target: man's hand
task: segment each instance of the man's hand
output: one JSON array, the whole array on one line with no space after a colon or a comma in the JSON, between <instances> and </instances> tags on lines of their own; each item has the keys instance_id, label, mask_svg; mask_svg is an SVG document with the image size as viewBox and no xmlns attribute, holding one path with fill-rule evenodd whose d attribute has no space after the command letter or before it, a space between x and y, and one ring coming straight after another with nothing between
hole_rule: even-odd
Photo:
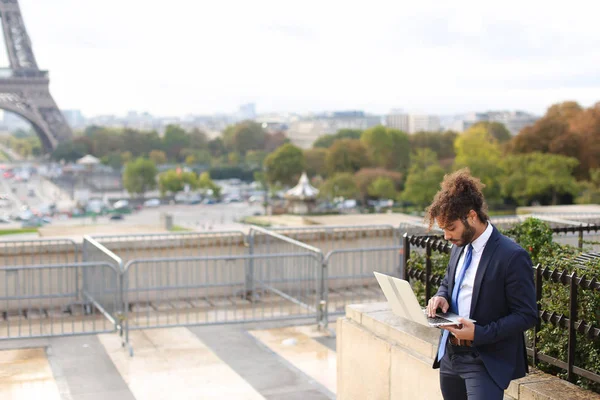
<instances>
[{"instance_id":1,"label":"man's hand","mask_svg":"<svg viewBox=\"0 0 600 400\"><path fill-rule=\"evenodd\" d=\"M462 326L460 329L454 326L442 326L439 328L447 330L453 334L456 338L463 340L474 340L474 334L475 330L474 323L469 321L462 318L457 319Z\"/></svg>"},{"instance_id":2,"label":"man's hand","mask_svg":"<svg viewBox=\"0 0 600 400\"><path fill-rule=\"evenodd\" d=\"M430 317L435 317L438 308L442 308L442 312L446 313L448 311L449 307L448 301L443 297L439 296L435 296L430 299L426 308L427 314Z\"/></svg>"}]
</instances>

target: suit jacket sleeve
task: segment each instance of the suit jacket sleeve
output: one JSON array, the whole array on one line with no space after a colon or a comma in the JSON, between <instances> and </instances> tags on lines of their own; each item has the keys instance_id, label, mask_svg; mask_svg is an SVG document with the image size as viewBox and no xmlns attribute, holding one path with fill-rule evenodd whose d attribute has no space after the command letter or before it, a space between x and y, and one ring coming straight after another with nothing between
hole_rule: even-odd
<instances>
[{"instance_id":1,"label":"suit jacket sleeve","mask_svg":"<svg viewBox=\"0 0 600 400\"><path fill-rule=\"evenodd\" d=\"M505 293L507 304L509 311L508 315L486 325L482 326L475 324L474 345L484 345L500 341L508 337L517 335L522 333L534 326L537 322L538 316L533 275L532 263L527 253L522 249L514 254L509 260L506 271L505 283Z\"/></svg>"}]
</instances>

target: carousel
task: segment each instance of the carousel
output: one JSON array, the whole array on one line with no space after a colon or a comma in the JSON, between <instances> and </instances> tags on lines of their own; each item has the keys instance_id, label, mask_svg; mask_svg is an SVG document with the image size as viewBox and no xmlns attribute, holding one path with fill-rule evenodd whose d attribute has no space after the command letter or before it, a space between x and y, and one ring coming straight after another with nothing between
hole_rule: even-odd
<instances>
[{"instance_id":1,"label":"carousel","mask_svg":"<svg viewBox=\"0 0 600 400\"><path fill-rule=\"evenodd\" d=\"M284 197L287 201L287 212L293 214L306 214L311 212L316 205L317 196L320 191L311 185L305 172L303 172L297 185L286 192Z\"/></svg>"}]
</instances>

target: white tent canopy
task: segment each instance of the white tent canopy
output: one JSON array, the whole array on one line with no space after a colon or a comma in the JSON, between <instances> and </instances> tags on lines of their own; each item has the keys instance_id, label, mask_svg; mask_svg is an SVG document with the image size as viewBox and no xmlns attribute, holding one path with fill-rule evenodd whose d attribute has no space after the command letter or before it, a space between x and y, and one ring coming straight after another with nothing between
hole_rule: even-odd
<instances>
[{"instance_id":1,"label":"white tent canopy","mask_svg":"<svg viewBox=\"0 0 600 400\"><path fill-rule=\"evenodd\" d=\"M311 185L305 172L303 172L297 185L286 192L285 195L286 198L307 199L314 199L319 194L319 190L315 188Z\"/></svg>"},{"instance_id":2,"label":"white tent canopy","mask_svg":"<svg viewBox=\"0 0 600 400\"><path fill-rule=\"evenodd\" d=\"M76 161L77 164L82 165L96 165L100 163L100 160L97 158L89 154L85 156Z\"/></svg>"}]
</instances>

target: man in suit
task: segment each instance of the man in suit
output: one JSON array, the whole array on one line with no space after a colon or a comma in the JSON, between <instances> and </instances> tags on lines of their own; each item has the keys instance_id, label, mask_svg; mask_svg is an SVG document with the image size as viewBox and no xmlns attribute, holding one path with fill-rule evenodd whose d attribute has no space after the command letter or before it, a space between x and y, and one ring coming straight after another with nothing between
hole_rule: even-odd
<instances>
[{"instance_id":1,"label":"man in suit","mask_svg":"<svg viewBox=\"0 0 600 400\"><path fill-rule=\"evenodd\" d=\"M524 332L535 325L538 317L533 276L532 263L528 254L522 247L500 233L490 222L480 180L471 176L467 168L444 177L441 187L427 211L427 218L431 227L435 221L443 231L445 239L454 244L446 274L436 295L431 298L427 306L427 312L432 317L439 308L444 312L449 310L476 322L460 319L461 325L444 328L433 368L440 368L440 385L444 399L484 399L488 400L503 399L503 392L508 386L511 380L525 376L528 369L524 336Z\"/></svg>"}]
</instances>

